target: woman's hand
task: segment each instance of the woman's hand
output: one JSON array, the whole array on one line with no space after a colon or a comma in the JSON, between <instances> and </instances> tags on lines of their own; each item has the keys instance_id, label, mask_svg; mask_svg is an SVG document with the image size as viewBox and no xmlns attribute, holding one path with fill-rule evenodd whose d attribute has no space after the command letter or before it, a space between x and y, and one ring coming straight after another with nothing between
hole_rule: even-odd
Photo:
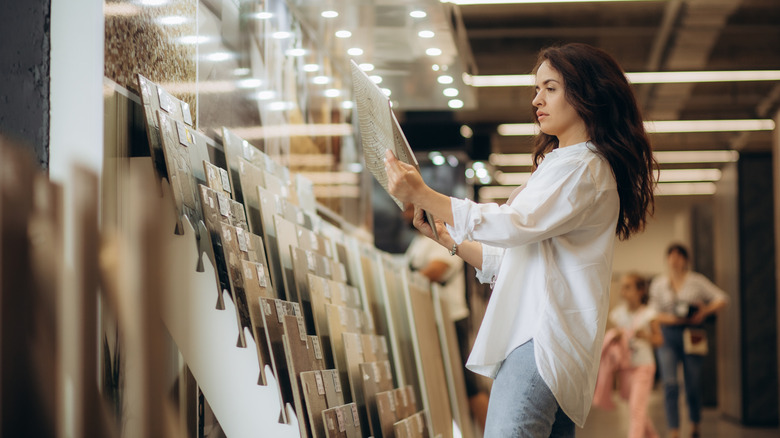
<instances>
[{"instance_id":1,"label":"woman's hand","mask_svg":"<svg viewBox=\"0 0 780 438\"><path fill-rule=\"evenodd\" d=\"M388 149L385 154L385 168L388 179L388 192L403 203L410 203L415 204L418 199L428 187L424 182L418 170L411 165L402 162L396 158L392 151Z\"/></svg>"},{"instance_id":2,"label":"woman's hand","mask_svg":"<svg viewBox=\"0 0 780 438\"><path fill-rule=\"evenodd\" d=\"M453 240L449 235L445 225L441 220L434 218L436 229L439 236L438 241L433 233L431 224L427 220L424 210L415 206L414 209L413 226L421 232L425 236L436 241L446 247L451 247Z\"/></svg>"}]
</instances>

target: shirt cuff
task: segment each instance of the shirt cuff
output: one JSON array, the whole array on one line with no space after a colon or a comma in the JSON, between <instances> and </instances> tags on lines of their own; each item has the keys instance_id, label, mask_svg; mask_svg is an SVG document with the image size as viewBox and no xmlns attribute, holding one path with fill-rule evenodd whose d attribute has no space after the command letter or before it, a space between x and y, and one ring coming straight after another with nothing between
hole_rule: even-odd
<instances>
[{"instance_id":1,"label":"shirt cuff","mask_svg":"<svg viewBox=\"0 0 780 438\"><path fill-rule=\"evenodd\" d=\"M482 269L476 269L476 278L483 284L494 284L498 275L499 268L504 255L505 249L482 244Z\"/></svg>"},{"instance_id":2,"label":"shirt cuff","mask_svg":"<svg viewBox=\"0 0 780 438\"><path fill-rule=\"evenodd\" d=\"M473 228L481 222L482 217L476 204L472 201L463 199L451 198L452 211L453 217L453 226L447 225L447 229L451 237L459 244L466 240L472 240Z\"/></svg>"}]
</instances>

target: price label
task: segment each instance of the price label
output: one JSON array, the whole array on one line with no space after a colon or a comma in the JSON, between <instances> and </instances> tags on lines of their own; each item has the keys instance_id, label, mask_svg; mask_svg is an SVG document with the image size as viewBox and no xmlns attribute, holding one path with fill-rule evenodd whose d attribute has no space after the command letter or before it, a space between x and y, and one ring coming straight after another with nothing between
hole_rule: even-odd
<instances>
[{"instance_id":1,"label":"price label","mask_svg":"<svg viewBox=\"0 0 780 438\"><path fill-rule=\"evenodd\" d=\"M257 264L257 274L260 286L264 288L267 288L267 281L265 272L264 267L262 264Z\"/></svg>"},{"instance_id":2,"label":"price label","mask_svg":"<svg viewBox=\"0 0 780 438\"><path fill-rule=\"evenodd\" d=\"M342 389L339 376L337 372L333 372L332 374L334 383L334 388L337 393L342 391Z\"/></svg>"},{"instance_id":3,"label":"price label","mask_svg":"<svg viewBox=\"0 0 780 438\"><path fill-rule=\"evenodd\" d=\"M306 252L307 264L309 271L316 271L316 261L313 253L307 250Z\"/></svg>"},{"instance_id":4,"label":"price label","mask_svg":"<svg viewBox=\"0 0 780 438\"><path fill-rule=\"evenodd\" d=\"M276 309L277 313L278 321L281 325L283 322L283 317L286 313L283 306L282 302L279 300L275 300Z\"/></svg>"},{"instance_id":5,"label":"price label","mask_svg":"<svg viewBox=\"0 0 780 438\"><path fill-rule=\"evenodd\" d=\"M314 350L315 359L320 360L324 359L323 358L321 346L319 340L316 336L312 336L312 342Z\"/></svg>"},{"instance_id":6,"label":"price label","mask_svg":"<svg viewBox=\"0 0 780 438\"><path fill-rule=\"evenodd\" d=\"M221 179L222 188L225 192L230 193L232 193L232 189L230 184L229 175L226 169L219 168L220 175Z\"/></svg>"},{"instance_id":7,"label":"price label","mask_svg":"<svg viewBox=\"0 0 780 438\"><path fill-rule=\"evenodd\" d=\"M323 293L326 299L330 301L332 297L330 289L330 286L328 281L322 281L323 289Z\"/></svg>"},{"instance_id":8,"label":"price label","mask_svg":"<svg viewBox=\"0 0 780 438\"><path fill-rule=\"evenodd\" d=\"M217 196L219 207L220 214L224 217L229 217L231 210L229 201L227 197L221 193L217 191Z\"/></svg>"},{"instance_id":9,"label":"price label","mask_svg":"<svg viewBox=\"0 0 780 438\"><path fill-rule=\"evenodd\" d=\"M325 391L323 379L320 371L318 369L315 373L315 378L317 389L318 395L322 396L323 395L325 394Z\"/></svg>"},{"instance_id":10,"label":"price label","mask_svg":"<svg viewBox=\"0 0 780 438\"><path fill-rule=\"evenodd\" d=\"M352 403L351 406L353 421L353 423L356 428L360 426L360 424L357 407L356 404Z\"/></svg>"},{"instance_id":11,"label":"price label","mask_svg":"<svg viewBox=\"0 0 780 438\"><path fill-rule=\"evenodd\" d=\"M305 325L303 318L299 316L298 318L297 316L297 322L299 333L300 338L302 342L306 342L306 337L307 337Z\"/></svg>"},{"instance_id":12,"label":"price label","mask_svg":"<svg viewBox=\"0 0 780 438\"><path fill-rule=\"evenodd\" d=\"M237 238L239 246L239 249L243 252L248 253L247 239L246 231L240 228L236 228Z\"/></svg>"},{"instance_id":13,"label":"price label","mask_svg":"<svg viewBox=\"0 0 780 438\"><path fill-rule=\"evenodd\" d=\"M331 269L330 262L329 260L326 260L324 264L325 272L327 277L332 278L332 273Z\"/></svg>"},{"instance_id":14,"label":"price label","mask_svg":"<svg viewBox=\"0 0 780 438\"><path fill-rule=\"evenodd\" d=\"M344 432L346 428L344 415L341 408L337 408L336 410L338 426L340 432Z\"/></svg>"},{"instance_id":15,"label":"price label","mask_svg":"<svg viewBox=\"0 0 780 438\"><path fill-rule=\"evenodd\" d=\"M381 380L381 374L379 369L379 365L376 361L371 364L372 365L374 377L374 382L378 384Z\"/></svg>"}]
</instances>

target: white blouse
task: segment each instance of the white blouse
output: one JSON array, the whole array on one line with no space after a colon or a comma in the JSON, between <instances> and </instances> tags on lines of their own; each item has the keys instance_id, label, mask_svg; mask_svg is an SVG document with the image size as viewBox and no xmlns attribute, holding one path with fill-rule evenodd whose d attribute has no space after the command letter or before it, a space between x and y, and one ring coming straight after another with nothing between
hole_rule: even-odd
<instances>
[{"instance_id":1,"label":"white blouse","mask_svg":"<svg viewBox=\"0 0 780 438\"><path fill-rule=\"evenodd\" d=\"M550 151L511 205L477 204L468 200L451 199L455 226L447 228L455 241L472 240L482 242L483 264L478 276L480 281L493 283L493 292L467 364L470 370L494 378L505 358L517 347L533 338L537 369L563 410L579 427L583 426L592 402L609 305L609 288L619 203L616 182L609 163L596 152L592 143L586 142Z\"/></svg>"},{"instance_id":2,"label":"white blouse","mask_svg":"<svg viewBox=\"0 0 780 438\"><path fill-rule=\"evenodd\" d=\"M651 282L649 290L649 305L660 313L668 313L687 318L689 306L701 306L706 305L715 300L728 300L728 295L703 275L692 271L688 271L679 291L675 292L671 285L668 275L662 274L654 278Z\"/></svg>"}]
</instances>

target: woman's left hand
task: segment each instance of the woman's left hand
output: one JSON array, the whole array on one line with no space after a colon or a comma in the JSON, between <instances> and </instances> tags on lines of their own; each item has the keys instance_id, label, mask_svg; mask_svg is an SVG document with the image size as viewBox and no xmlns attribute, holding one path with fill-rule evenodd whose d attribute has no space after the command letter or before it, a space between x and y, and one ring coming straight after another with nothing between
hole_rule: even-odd
<instances>
[{"instance_id":1,"label":"woman's left hand","mask_svg":"<svg viewBox=\"0 0 780 438\"><path fill-rule=\"evenodd\" d=\"M387 175L388 192L403 203L409 203L416 204L415 202L427 187L418 170L413 166L402 162L396 158L392 151L388 149L385 155L385 168Z\"/></svg>"}]
</instances>

